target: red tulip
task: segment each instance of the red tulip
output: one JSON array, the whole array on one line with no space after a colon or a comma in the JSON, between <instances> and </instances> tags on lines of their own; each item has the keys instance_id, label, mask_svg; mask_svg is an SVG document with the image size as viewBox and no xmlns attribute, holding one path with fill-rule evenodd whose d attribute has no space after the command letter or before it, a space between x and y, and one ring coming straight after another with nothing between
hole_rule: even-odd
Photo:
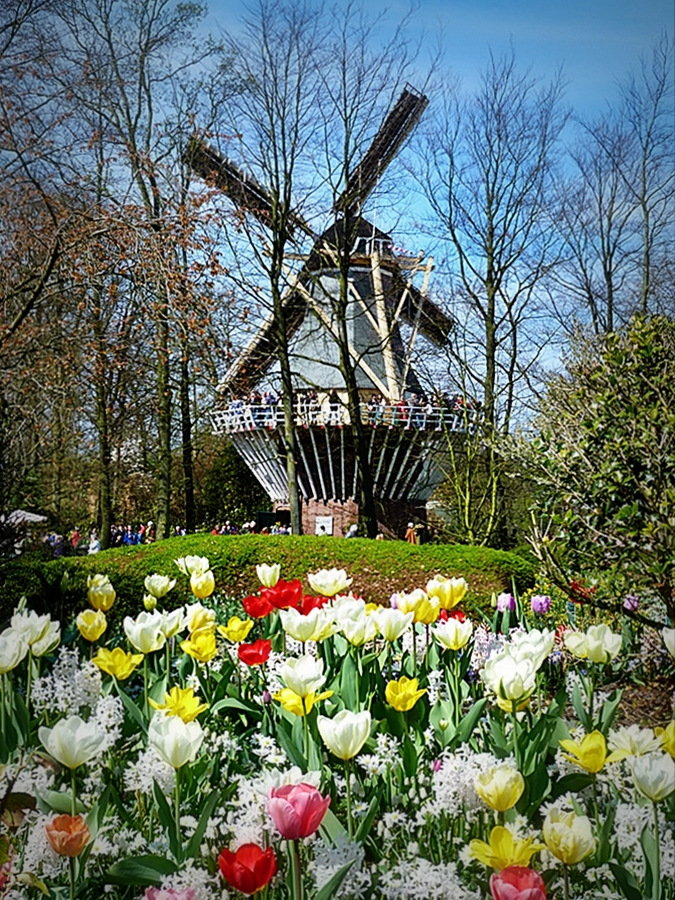
<instances>
[{"instance_id":1,"label":"red tulip","mask_svg":"<svg viewBox=\"0 0 675 900\"><path fill-rule=\"evenodd\" d=\"M251 644L239 644L237 652L242 662L249 666L262 665L268 660L271 650L271 640L259 639Z\"/></svg>"},{"instance_id":2,"label":"red tulip","mask_svg":"<svg viewBox=\"0 0 675 900\"><path fill-rule=\"evenodd\" d=\"M220 871L227 882L236 890L244 894L253 895L266 886L275 874L277 869L275 854L271 847L264 850L252 842L239 847L237 851L233 852L226 848L221 853L218 860Z\"/></svg>"},{"instance_id":3,"label":"red tulip","mask_svg":"<svg viewBox=\"0 0 675 900\"><path fill-rule=\"evenodd\" d=\"M275 607L264 597L257 594L246 597L241 601L247 614L253 618L263 618L269 615Z\"/></svg>"},{"instance_id":4,"label":"red tulip","mask_svg":"<svg viewBox=\"0 0 675 900\"><path fill-rule=\"evenodd\" d=\"M311 595L304 595L300 604L298 607L298 611L303 615L307 615L313 608L322 608L327 602L328 604L330 598L319 595L315 596Z\"/></svg>"},{"instance_id":5,"label":"red tulip","mask_svg":"<svg viewBox=\"0 0 675 900\"><path fill-rule=\"evenodd\" d=\"M268 795L267 809L275 825L281 836L289 840L295 840L309 836L317 831L330 804L330 796L324 798L316 788L306 783L301 783L296 785L285 785L279 788L271 788Z\"/></svg>"},{"instance_id":6,"label":"red tulip","mask_svg":"<svg viewBox=\"0 0 675 900\"><path fill-rule=\"evenodd\" d=\"M302 600L302 585L300 580L297 579L289 582L279 580L274 587L265 589L261 591L261 596L275 608L282 609L286 609L290 607L297 608Z\"/></svg>"},{"instance_id":7,"label":"red tulip","mask_svg":"<svg viewBox=\"0 0 675 900\"><path fill-rule=\"evenodd\" d=\"M518 866L510 866L497 873L493 874L490 879L490 888L493 900L546 900L546 891L544 881L537 872L529 868Z\"/></svg>"}]
</instances>

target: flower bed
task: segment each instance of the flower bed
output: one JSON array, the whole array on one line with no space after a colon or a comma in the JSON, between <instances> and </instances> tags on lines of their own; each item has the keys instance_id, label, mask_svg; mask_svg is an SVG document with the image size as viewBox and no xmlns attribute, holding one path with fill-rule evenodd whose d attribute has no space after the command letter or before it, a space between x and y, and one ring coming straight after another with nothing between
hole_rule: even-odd
<instances>
[{"instance_id":1,"label":"flower bed","mask_svg":"<svg viewBox=\"0 0 675 900\"><path fill-rule=\"evenodd\" d=\"M622 693L598 690L605 668L622 653L622 637L600 622L582 631L533 627L551 605L537 594L526 615L517 597L503 593L491 620L473 604L465 579L434 576L423 588L393 594L389 606L373 605L350 593L351 580L343 570L331 569L307 575L309 592L300 580L281 581L279 566L258 566L260 589L238 601L219 594L208 559L192 555L178 560L176 578L156 573L145 578L144 609L117 630L107 624L116 596L108 576L90 576L87 608L63 628L48 616L18 608L0 639L1 784L0 897L99 897L198 900L255 895L271 899L385 898L389 900L524 900L668 899L675 896L675 721L662 728L614 727ZM170 601L178 578L190 586L193 602L177 606ZM663 629L663 659L675 654L675 629Z\"/></svg>"}]
</instances>

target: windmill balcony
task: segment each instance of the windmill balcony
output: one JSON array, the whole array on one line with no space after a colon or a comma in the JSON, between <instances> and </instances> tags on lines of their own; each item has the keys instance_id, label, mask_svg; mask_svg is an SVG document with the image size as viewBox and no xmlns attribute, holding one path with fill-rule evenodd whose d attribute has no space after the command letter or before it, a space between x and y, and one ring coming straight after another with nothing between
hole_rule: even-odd
<instances>
[{"instance_id":1,"label":"windmill balcony","mask_svg":"<svg viewBox=\"0 0 675 900\"><path fill-rule=\"evenodd\" d=\"M456 433L474 433L478 422L478 410L465 406L455 410L441 405L379 404L374 407L362 402L361 407L361 420L363 424L378 428L424 431L444 431ZM254 405L239 401L234 401L226 408L211 411L211 417L214 434L232 434L262 430L273 431L283 425L283 409L279 404L265 405ZM296 410L295 423L298 428L318 427L340 428L351 423L345 406L313 405L302 405Z\"/></svg>"}]
</instances>

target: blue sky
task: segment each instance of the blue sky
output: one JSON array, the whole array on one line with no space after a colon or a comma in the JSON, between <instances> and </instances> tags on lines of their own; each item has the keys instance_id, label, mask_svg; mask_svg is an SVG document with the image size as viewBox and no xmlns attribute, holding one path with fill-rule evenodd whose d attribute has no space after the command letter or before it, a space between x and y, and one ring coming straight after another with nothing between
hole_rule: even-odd
<instances>
[{"instance_id":1,"label":"blue sky","mask_svg":"<svg viewBox=\"0 0 675 900\"><path fill-rule=\"evenodd\" d=\"M616 80L624 77L628 70L638 66L640 54L648 55L652 41L666 28L671 37L675 23L675 3L670 0L540 0L419 0L414 20L426 47L432 51L441 35L447 63L469 89L485 64L490 48L497 55L507 52L512 40L518 63L523 66L532 65L534 74L547 77L561 64L570 83L566 93L568 102L580 113L589 114L604 108L605 102L614 98ZM234 30L244 10L243 0L210 0L210 23ZM402 18L410 7L406 0L379 3L363 0L365 8L376 13L388 8L392 22Z\"/></svg>"}]
</instances>

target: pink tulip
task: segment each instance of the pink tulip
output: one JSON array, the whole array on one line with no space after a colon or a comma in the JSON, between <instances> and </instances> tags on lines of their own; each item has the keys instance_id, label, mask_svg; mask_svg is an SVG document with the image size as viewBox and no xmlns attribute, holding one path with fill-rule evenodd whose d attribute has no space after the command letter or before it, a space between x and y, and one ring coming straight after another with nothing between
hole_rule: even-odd
<instances>
[{"instance_id":1,"label":"pink tulip","mask_svg":"<svg viewBox=\"0 0 675 900\"><path fill-rule=\"evenodd\" d=\"M195 888L188 888L180 890L172 888L165 889L150 887L146 889L144 896L145 900L194 900L195 892Z\"/></svg>"},{"instance_id":2,"label":"pink tulip","mask_svg":"<svg viewBox=\"0 0 675 900\"><path fill-rule=\"evenodd\" d=\"M490 888L493 900L546 900L546 894L545 885L540 875L532 869L519 866L510 866L497 873L493 874L490 879Z\"/></svg>"},{"instance_id":3,"label":"pink tulip","mask_svg":"<svg viewBox=\"0 0 675 900\"><path fill-rule=\"evenodd\" d=\"M327 809L330 804L330 797L322 797L319 791L311 785L304 783L294 785L285 785L279 788L271 788L268 797L267 809L279 833L286 839L295 840L312 835L319 827Z\"/></svg>"}]
</instances>

